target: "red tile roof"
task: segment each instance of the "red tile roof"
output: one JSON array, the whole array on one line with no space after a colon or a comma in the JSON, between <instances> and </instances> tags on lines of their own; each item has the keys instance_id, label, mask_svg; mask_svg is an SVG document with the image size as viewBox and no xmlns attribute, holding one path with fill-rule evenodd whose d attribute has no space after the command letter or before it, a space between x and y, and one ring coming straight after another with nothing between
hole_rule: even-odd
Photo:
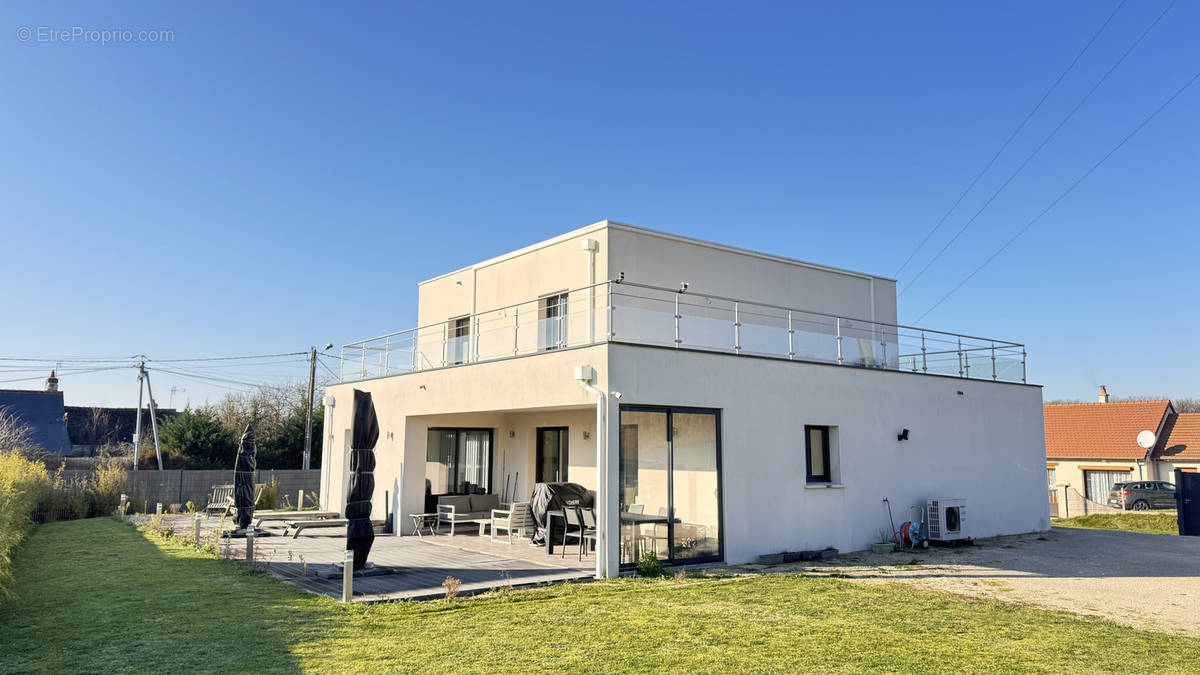
<instances>
[{"instance_id":1,"label":"red tile roof","mask_svg":"<svg viewBox=\"0 0 1200 675\"><path fill-rule=\"evenodd\" d=\"M1168 400L1149 401L1065 404L1048 404L1044 406L1044 416L1047 458L1061 458L1100 459L1104 458L1131 459L1144 457L1147 452L1136 443L1137 434L1144 429L1157 433L1170 404Z\"/></svg>"},{"instance_id":2,"label":"red tile roof","mask_svg":"<svg viewBox=\"0 0 1200 675\"><path fill-rule=\"evenodd\" d=\"M1155 454L1155 459L1170 461L1184 459L1200 459L1200 413L1188 413L1175 416L1165 426Z\"/></svg>"}]
</instances>

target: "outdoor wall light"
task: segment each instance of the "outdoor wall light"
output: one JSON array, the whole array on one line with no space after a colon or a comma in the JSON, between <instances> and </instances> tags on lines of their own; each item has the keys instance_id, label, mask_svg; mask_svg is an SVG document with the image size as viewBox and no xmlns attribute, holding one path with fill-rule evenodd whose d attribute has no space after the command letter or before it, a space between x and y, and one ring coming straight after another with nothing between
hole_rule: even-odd
<instances>
[{"instance_id":1,"label":"outdoor wall light","mask_svg":"<svg viewBox=\"0 0 1200 675\"><path fill-rule=\"evenodd\" d=\"M590 431L584 429L583 434L583 439L586 440L590 439L591 433L590 435Z\"/></svg>"},{"instance_id":2,"label":"outdoor wall light","mask_svg":"<svg viewBox=\"0 0 1200 675\"><path fill-rule=\"evenodd\" d=\"M508 435L508 436L510 439L515 438L515 431L513 430L509 430Z\"/></svg>"},{"instance_id":3,"label":"outdoor wall light","mask_svg":"<svg viewBox=\"0 0 1200 675\"><path fill-rule=\"evenodd\" d=\"M909 439L909 429L905 428L897 435L897 441L905 441Z\"/></svg>"}]
</instances>

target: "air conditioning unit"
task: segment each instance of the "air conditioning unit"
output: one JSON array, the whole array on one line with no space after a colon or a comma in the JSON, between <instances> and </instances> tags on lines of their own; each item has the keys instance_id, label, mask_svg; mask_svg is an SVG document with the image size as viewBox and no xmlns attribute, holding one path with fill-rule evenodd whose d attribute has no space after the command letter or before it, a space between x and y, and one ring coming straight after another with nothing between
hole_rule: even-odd
<instances>
[{"instance_id":1,"label":"air conditioning unit","mask_svg":"<svg viewBox=\"0 0 1200 675\"><path fill-rule=\"evenodd\" d=\"M937 541L950 541L963 540L968 538L966 526L965 507L965 499L957 498L953 499L929 499L926 503L926 515L929 539Z\"/></svg>"}]
</instances>

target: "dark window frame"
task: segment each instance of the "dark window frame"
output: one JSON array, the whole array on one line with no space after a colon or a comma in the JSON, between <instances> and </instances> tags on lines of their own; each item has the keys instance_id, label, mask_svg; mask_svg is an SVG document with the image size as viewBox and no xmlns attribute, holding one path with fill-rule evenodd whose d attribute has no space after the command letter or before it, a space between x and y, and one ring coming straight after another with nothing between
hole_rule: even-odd
<instances>
[{"instance_id":1,"label":"dark window frame","mask_svg":"<svg viewBox=\"0 0 1200 675\"><path fill-rule=\"evenodd\" d=\"M811 484L816 483L832 483L832 470L830 458L830 425L804 425L806 472L806 482ZM813 448L811 446L811 434L812 430L822 430L822 446L821 450L825 469L824 474L814 474L812 467Z\"/></svg>"},{"instance_id":2,"label":"dark window frame","mask_svg":"<svg viewBox=\"0 0 1200 675\"><path fill-rule=\"evenodd\" d=\"M450 475L455 477L455 484L460 462L458 439L458 432L487 432L489 437L488 460L488 466L486 474L487 482L485 489L485 494L492 494L496 435L494 428L437 426L427 428L426 457L428 457L428 433L433 432L455 432L455 446L451 464L449 469ZM432 495L436 496L457 495L470 493L449 492Z\"/></svg>"},{"instance_id":3,"label":"dark window frame","mask_svg":"<svg viewBox=\"0 0 1200 675\"><path fill-rule=\"evenodd\" d=\"M569 437L570 433L569 426L545 426L536 428L534 453L535 459L535 476L536 482L564 482L568 480L567 476L569 463L570 442ZM539 456L542 450L541 445L543 431L555 431L561 434L560 438L564 441L558 461L558 470L560 481L545 481Z\"/></svg>"},{"instance_id":4,"label":"dark window frame","mask_svg":"<svg viewBox=\"0 0 1200 675\"><path fill-rule=\"evenodd\" d=\"M714 416L715 422L717 489L718 551L714 556L690 558L678 564L687 565L725 561L724 479L723 466L723 409L691 406L682 406L647 404L621 404L618 408L618 415L624 412L657 412L666 414L667 452L667 465L673 469L667 472L667 493L672 501L674 497L674 431L673 417L675 413L690 414L709 414ZM620 460L620 451L618 447L618 462L619 468L618 483L623 489L628 483L626 473L629 467ZM668 566L676 564L673 552L668 545L667 558L661 561ZM621 562L619 566L622 571L636 568L636 563ZM674 523L668 522L668 541L674 541ZM619 427L628 426L618 421ZM620 526L618 522L618 537ZM673 500L671 508L673 513Z\"/></svg>"}]
</instances>

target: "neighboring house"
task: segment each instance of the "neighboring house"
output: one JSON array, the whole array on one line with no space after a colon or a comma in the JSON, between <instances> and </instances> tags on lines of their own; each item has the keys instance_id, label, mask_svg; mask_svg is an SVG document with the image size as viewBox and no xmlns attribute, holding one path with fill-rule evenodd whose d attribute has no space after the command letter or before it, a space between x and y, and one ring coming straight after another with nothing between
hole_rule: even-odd
<instances>
[{"instance_id":1,"label":"neighboring house","mask_svg":"<svg viewBox=\"0 0 1200 675\"><path fill-rule=\"evenodd\" d=\"M410 533L410 513L426 512L439 495L489 493L524 501L537 481L572 481L597 492L599 524L597 576L614 576L648 549L667 563L750 562L763 554L821 548L864 549L889 527L888 498L897 527L930 498L965 498L968 534L978 537L1042 530L1050 525L1044 490L1041 387L1025 384L1024 348L1018 344L898 326L895 280L604 221L418 284L418 328L346 345L342 351L342 382L326 389L322 508L345 509L353 389L371 392L380 422L373 508ZM380 323L390 322L390 307L380 306Z\"/></svg>"},{"instance_id":2,"label":"neighboring house","mask_svg":"<svg viewBox=\"0 0 1200 675\"><path fill-rule=\"evenodd\" d=\"M47 452L67 455L72 454L64 414L63 394L58 388L58 379L52 370L43 390L0 390L0 410L14 417L21 423L30 427L32 432L30 440Z\"/></svg>"},{"instance_id":3,"label":"neighboring house","mask_svg":"<svg viewBox=\"0 0 1200 675\"><path fill-rule=\"evenodd\" d=\"M1059 489L1069 486L1091 501L1106 504L1109 491L1114 483L1135 480L1172 481L1175 467L1191 472L1200 468L1200 414L1177 414L1169 400L1113 402L1105 388L1101 388L1097 403L1046 404L1044 408L1048 487ZM1148 450L1138 446L1137 435L1146 430L1153 432L1158 441Z\"/></svg>"},{"instance_id":4,"label":"neighboring house","mask_svg":"<svg viewBox=\"0 0 1200 675\"><path fill-rule=\"evenodd\" d=\"M1178 469L1190 473L1200 472L1200 413L1182 413L1170 416L1166 423L1156 446L1153 458L1158 480L1174 481L1174 471Z\"/></svg>"},{"instance_id":5,"label":"neighboring house","mask_svg":"<svg viewBox=\"0 0 1200 675\"><path fill-rule=\"evenodd\" d=\"M66 406L67 429L74 456L93 456L105 445L125 443L132 443L135 430L138 408L121 408L74 406ZM144 407L142 417L142 428L143 438L153 443L153 432L148 409ZM157 422L160 428L169 419L179 414L176 409L164 409L155 407Z\"/></svg>"}]
</instances>

